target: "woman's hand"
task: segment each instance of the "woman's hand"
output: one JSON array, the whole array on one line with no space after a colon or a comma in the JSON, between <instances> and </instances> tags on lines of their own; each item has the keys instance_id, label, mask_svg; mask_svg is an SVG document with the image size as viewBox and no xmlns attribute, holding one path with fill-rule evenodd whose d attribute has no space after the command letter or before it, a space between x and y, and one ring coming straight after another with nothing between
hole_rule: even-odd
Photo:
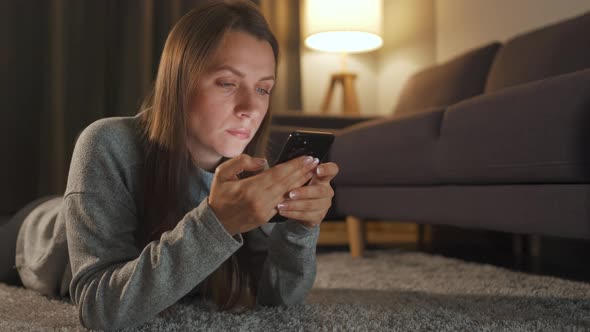
<instances>
[{"instance_id":1,"label":"woman's hand","mask_svg":"<svg viewBox=\"0 0 590 332\"><path fill-rule=\"evenodd\" d=\"M337 164L330 162L317 166L315 175L307 186L300 187L290 191L289 196L290 200L286 200L277 206L280 215L297 221L308 227L313 227L319 225L325 217L331 205L334 192L329 182L338 174L339 170Z\"/></svg>"},{"instance_id":2,"label":"woman's hand","mask_svg":"<svg viewBox=\"0 0 590 332\"><path fill-rule=\"evenodd\" d=\"M257 171L264 167L266 163L265 159L255 158L242 154L223 163L217 167L208 199L209 206L225 228L232 236L238 233L243 233L267 223L277 212L276 208L279 203L285 199L285 194L292 190L301 186L313 177L317 163L310 157L299 157L266 170L254 176L244 179L239 179L237 175L245 171Z\"/></svg>"}]
</instances>

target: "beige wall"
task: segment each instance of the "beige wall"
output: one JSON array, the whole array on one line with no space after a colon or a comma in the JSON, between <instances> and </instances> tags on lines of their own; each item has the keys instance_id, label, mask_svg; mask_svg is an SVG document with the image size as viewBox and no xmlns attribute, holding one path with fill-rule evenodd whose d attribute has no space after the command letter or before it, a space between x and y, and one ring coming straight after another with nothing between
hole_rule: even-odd
<instances>
[{"instance_id":1,"label":"beige wall","mask_svg":"<svg viewBox=\"0 0 590 332\"><path fill-rule=\"evenodd\" d=\"M435 4L436 18L436 56L437 62L444 61L466 50L486 43L495 40L503 41L520 33L589 11L590 11L590 1L586 0L437 0Z\"/></svg>"},{"instance_id":2,"label":"beige wall","mask_svg":"<svg viewBox=\"0 0 590 332\"><path fill-rule=\"evenodd\" d=\"M406 78L415 71L434 62L435 58L434 5L434 0L384 0L384 46L379 50L373 52L360 54L352 54L348 56L348 70L357 73L356 88L359 105L362 114L391 114L402 85ZM327 91L331 73L340 71L340 55L314 51L309 49L302 45L301 55L302 103L304 112L319 112L324 96ZM341 89L337 89L332 101L330 113L339 113L342 100Z\"/></svg>"},{"instance_id":3,"label":"beige wall","mask_svg":"<svg viewBox=\"0 0 590 332\"><path fill-rule=\"evenodd\" d=\"M378 68L376 79L378 84L376 89L377 97L376 114L392 114L403 85L408 77L418 70L435 63L435 23L434 0L384 0L384 46L377 52Z\"/></svg>"}]
</instances>

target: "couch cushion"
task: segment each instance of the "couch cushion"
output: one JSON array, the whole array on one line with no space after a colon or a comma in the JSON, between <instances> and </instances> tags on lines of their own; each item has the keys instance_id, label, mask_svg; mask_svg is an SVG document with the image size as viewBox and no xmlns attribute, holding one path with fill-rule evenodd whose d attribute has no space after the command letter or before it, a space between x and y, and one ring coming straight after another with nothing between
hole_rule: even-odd
<instances>
[{"instance_id":1,"label":"couch cushion","mask_svg":"<svg viewBox=\"0 0 590 332\"><path fill-rule=\"evenodd\" d=\"M507 87L548 77L571 72L583 69L590 68L590 43L589 39L590 25L590 13L518 36L506 42L498 52L492 65L486 85L485 91L490 92Z\"/></svg>"},{"instance_id":2,"label":"couch cushion","mask_svg":"<svg viewBox=\"0 0 590 332\"><path fill-rule=\"evenodd\" d=\"M438 159L440 176L449 184L513 184L536 183L590 183L590 69L582 71L558 76L548 79L505 89L468 100L452 106L446 111L442 124Z\"/></svg>"},{"instance_id":3,"label":"couch cushion","mask_svg":"<svg viewBox=\"0 0 590 332\"><path fill-rule=\"evenodd\" d=\"M413 184L429 184L438 183L433 160L437 141L439 134L440 123L444 110L440 109L433 109L428 112L396 119L391 118L369 121L338 131L328 159L339 164L340 172L334 180L335 185L372 185Z\"/></svg>"},{"instance_id":4,"label":"couch cushion","mask_svg":"<svg viewBox=\"0 0 590 332\"><path fill-rule=\"evenodd\" d=\"M411 76L405 84L394 112L395 117L422 112L434 107L442 107L450 105L464 99L483 93L484 87L491 63L499 47L500 43L493 43L468 52L444 63L423 70Z\"/></svg>"}]
</instances>

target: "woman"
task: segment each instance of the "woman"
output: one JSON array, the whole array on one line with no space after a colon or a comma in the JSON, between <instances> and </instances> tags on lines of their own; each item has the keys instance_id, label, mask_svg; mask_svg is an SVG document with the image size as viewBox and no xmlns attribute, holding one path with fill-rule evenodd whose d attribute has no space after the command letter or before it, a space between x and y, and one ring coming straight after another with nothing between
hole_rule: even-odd
<instances>
[{"instance_id":1,"label":"woman","mask_svg":"<svg viewBox=\"0 0 590 332\"><path fill-rule=\"evenodd\" d=\"M69 295L78 309L81 324L87 328L110 329L134 326L150 319L186 295L201 294L222 310L241 309L256 305L290 305L302 302L315 281L315 250L320 224L330 206L333 192L329 182L338 172L338 166L330 162L320 165L310 157L301 157L269 169L263 155L270 121L269 98L274 83L278 46L264 19L255 6L246 1L232 2L216 1L199 7L184 16L175 26L166 41L153 91L136 116L101 119L82 131L76 143L64 196L41 199L22 209L8 225L19 230L16 245L16 268L24 286L48 295ZM290 219L283 223L269 224L268 220L277 213ZM245 171L254 174L246 178Z\"/></svg>"}]
</instances>

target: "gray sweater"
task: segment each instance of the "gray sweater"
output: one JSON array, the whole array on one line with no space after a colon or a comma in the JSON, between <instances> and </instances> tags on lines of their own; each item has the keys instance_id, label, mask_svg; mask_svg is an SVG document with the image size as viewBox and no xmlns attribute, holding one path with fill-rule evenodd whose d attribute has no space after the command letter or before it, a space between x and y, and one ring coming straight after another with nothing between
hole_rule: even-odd
<instances>
[{"instance_id":1,"label":"gray sweater","mask_svg":"<svg viewBox=\"0 0 590 332\"><path fill-rule=\"evenodd\" d=\"M25 286L50 296L69 296L78 309L81 324L87 328L100 329L113 329L135 326L151 319L157 314L195 290L197 285L243 245L249 251L251 264L261 271L257 299L258 305L291 305L303 302L315 279L316 268L315 249L320 227L309 228L292 220L278 224L268 224L247 233L230 236L209 207L207 201L213 174L200 169L195 177L190 179L191 196L194 206L171 231L165 232L158 241L153 241L141 250L136 247L133 233L141 222L137 217L141 208L140 195L142 186L139 175L143 164L143 148L137 129L139 118L135 116L103 119L92 124L83 131L75 145L65 195L44 202L27 215L19 232L17 242L16 265Z\"/></svg>"}]
</instances>

